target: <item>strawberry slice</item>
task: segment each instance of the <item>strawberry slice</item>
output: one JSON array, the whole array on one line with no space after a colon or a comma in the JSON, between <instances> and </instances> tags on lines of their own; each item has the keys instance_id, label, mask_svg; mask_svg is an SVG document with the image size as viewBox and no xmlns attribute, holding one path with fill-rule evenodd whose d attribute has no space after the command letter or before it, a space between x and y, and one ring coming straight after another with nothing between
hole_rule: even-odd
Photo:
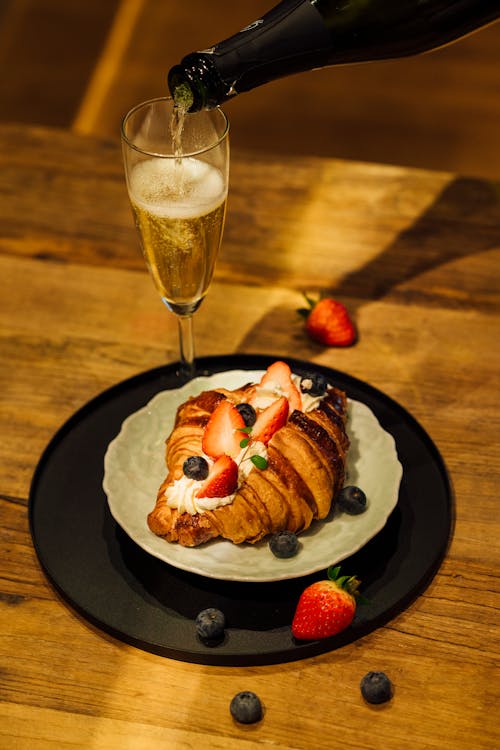
<instances>
[{"instance_id":1,"label":"strawberry slice","mask_svg":"<svg viewBox=\"0 0 500 750\"><path fill-rule=\"evenodd\" d=\"M236 490L238 482L238 467L234 460L227 455L221 455L211 467L208 476L196 494L197 497L206 497L210 498L215 497L225 497L231 494Z\"/></svg>"},{"instance_id":2,"label":"strawberry slice","mask_svg":"<svg viewBox=\"0 0 500 750\"><path fill-rule=\"evenodd\" d=\"M202 448L205 454L216 459L225 454L232 457L237 456L240 451L240 441L248 436L243 432L239 432L246 426L243 418L235 406L227 399L220 402L212 414L206 426L202 440Z\"/></svg>"},{"instance_id":3,"label":"strawberry slice","mask_svg":"<svg viewBox=\"0 0 500 750\"><path fill-rule=\"evenodd\" d=\"M289 412L289 403L286 397L282 396L261 412L259 413L256 421L252 429L251 436L252 441L259 441L267 445L274 433L286 424Z\"/></svg>"},{"instance_id":4,"label":"strawberry slice","mask_svg":"<svg viewBox=\"0 0 500 750\"><path fill-rule=\"evenodd\" d=\"M272 390L281 395L283 395L289 400L289 409L290 413L296 409L300 410L302 407L302 400L300 392L293 382L291 370L288 364L282 361L277 361L270 365L261 380L260 385L265 388Z\"/></svg>"}]
</instances>

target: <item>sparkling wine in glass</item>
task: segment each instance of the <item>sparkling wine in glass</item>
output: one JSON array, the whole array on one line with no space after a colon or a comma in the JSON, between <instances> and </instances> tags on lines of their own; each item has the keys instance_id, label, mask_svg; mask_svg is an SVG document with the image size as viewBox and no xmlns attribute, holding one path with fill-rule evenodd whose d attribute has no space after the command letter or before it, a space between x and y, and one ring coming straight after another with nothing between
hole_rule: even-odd
<instances>
[{"instance_id":1,"label":"sparkling wine in glass","mask_svg":"<svg viewBox=\"0 0 500 750\"><path fill-rule=\"evenodd\" d=\"M209 288L222 238L228 189L229 155L228 120L220 108L189 114L165 96L139 104L124 117L122 125L122 146L128 192L145 259L156 287L167 308L177 316L179 328L180 356L180 373L191 378L194 373L193 315L200 305Z\"/></svg>"}]
</instances>

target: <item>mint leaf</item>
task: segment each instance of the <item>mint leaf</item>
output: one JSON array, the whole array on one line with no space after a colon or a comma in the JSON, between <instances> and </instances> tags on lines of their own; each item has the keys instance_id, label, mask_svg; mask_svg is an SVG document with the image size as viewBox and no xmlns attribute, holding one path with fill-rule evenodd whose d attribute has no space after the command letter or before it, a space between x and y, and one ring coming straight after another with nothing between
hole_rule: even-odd
<instances>
[{"instance_id":1,"label":"mint leaf","mask_svg":"<svg viewBox=\"0 0 500 750\"><path fill-rule=\"evenodd\" d=\"M256 468L263 470L267 468L268 464L267 460L263 457L259 455L253 455L250 459L252 463L256 466Z\"/></svg>"}]
</instances>

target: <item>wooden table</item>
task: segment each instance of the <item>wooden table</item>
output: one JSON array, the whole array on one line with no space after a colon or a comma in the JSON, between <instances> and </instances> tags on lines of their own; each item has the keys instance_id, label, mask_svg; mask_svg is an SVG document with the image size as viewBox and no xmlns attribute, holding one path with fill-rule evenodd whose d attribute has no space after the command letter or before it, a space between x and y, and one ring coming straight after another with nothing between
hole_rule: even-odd
<instances>
[{"instance_id":1,"label":"wooden table","mask_svg":"<svg viewBox=\"0 0 500 750\"><path fill-rule=\"evenodd\" d=\"M399 750L407 744L420 749L498 748L498 599L499 527L498 410L499 184L442 173L322 159L262 160L255 154L234 153L226 232L214 283L196 319L197 354L262 353L296 357L342 370L381 389L411 412L434 440L450 472L457 509L452 542L436 577L412 605L382 627L348 645L319 656L279 665L246 667L203 666L169 659L129 646L101 632L64 602L45 578L32 545L28 523L28 498L31 479L42 451L58 427L89 399L127 377L177 358L176 322L163 308L143 266L125 192L119 146L44 128L0 127L1 408L0 563L2 582L0 607L1 699L0 747L8 748L257 748L373 748ZM359 342L349 349L324 348L308 340L296 315L302 290L330 292L348 306L359 330ZM233 695L244 688L256 691L266 706L263 722L249 727L234 724L227 709ZM396 685L392 701L376 709L363 703L358 682L368 670L384 670Z\"/></svg>"}]
</instances>

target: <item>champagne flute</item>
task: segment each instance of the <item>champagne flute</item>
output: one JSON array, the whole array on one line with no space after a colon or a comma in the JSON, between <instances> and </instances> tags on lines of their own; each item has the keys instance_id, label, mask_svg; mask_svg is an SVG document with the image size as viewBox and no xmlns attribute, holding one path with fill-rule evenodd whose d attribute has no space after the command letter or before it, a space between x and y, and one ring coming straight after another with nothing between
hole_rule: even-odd
<instances>
[{"instance_id":1,"label":"champagne flute","mask_svg":"<svg viewBox=\"0 0 500 750\"><path fill-rule=\"evenodd\" d=\"M141 103L129 111L123 120L121 133L123 156L128 193L145 260L156 287L167 308L177 316L179 332L180 358L179 374L189 379L194 375L193 315L200 305L209 288L221 242L225 218L229 170L229 122L220 108L189 114L166 96Z\"/></svg>"}]
</instances>

